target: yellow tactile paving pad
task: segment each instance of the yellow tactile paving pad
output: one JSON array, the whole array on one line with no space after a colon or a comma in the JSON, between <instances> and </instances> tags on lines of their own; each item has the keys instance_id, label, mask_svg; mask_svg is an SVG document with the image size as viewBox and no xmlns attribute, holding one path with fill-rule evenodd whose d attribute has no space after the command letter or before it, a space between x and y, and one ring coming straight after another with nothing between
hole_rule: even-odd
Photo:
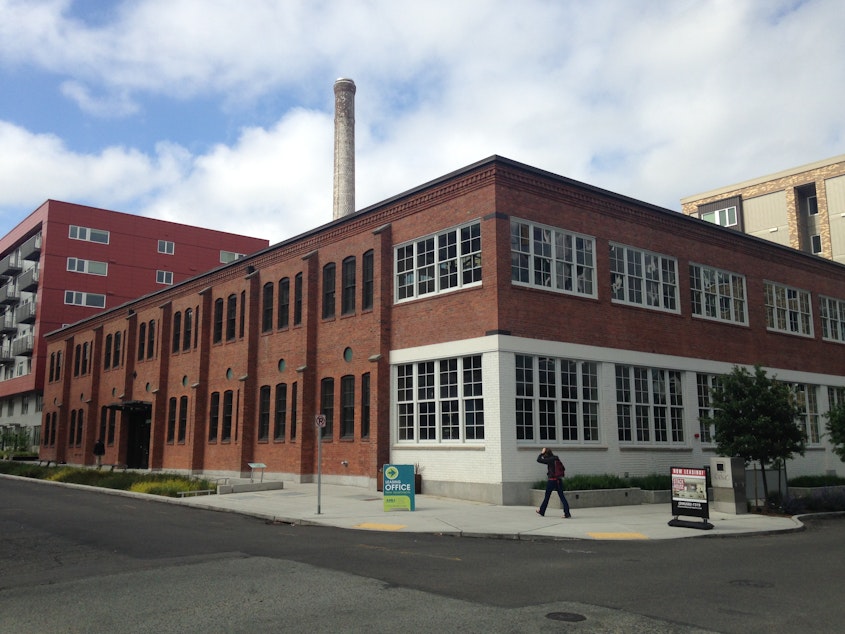
<instances>
[{"instance_id":1,"label":"yellow tactile paving pad","mask_svg":"<svg viewBox=\"0 0 845 634\"><path fill-rule=\"evenodd\" d=\"M368 523L363 523L355 526L355 528L374 530L390 531L394 531L401 530L407 527L406 525L394 524Z\"/></svg>"},{"instance_id":2,"label":"yellow tactile paving pad","mask_svg":"<svg viewBox=\"0 0 845 634\"><path fill-rule=\"evenodd\" d=\"M594 539L621 540L642 539L644 540L649 538L641 533L631 532L613 532L609 533L589 532L588 535Z\"/></svg>"}]
</instances>

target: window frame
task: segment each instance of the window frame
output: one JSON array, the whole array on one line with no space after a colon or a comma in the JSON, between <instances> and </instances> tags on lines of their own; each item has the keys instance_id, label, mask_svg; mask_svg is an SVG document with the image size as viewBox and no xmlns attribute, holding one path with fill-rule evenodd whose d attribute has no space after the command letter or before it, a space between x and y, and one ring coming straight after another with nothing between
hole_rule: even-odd
<instances>
[{"instance_id":1,"label":"window frame","mask_svg":"<svg viewBox=\"0 0 845 634\"><path fill-rule=\"evenodd\" d=\"M634 306L680 315L678 260L674 257L610 241L610 280L611 301L616 304ZM659 279L649 278L656 270L659 274ZM650 286L658 285L656 292L650 291ZM657 266L648 260L656 260ZM632 261L632 255L636 258L636 262ZM664 279L669 274L672 279ZM621 253L621 257L617 255L617 250ZM620 264L623 270L619 270Z\"/></svg>"}]
</instances>

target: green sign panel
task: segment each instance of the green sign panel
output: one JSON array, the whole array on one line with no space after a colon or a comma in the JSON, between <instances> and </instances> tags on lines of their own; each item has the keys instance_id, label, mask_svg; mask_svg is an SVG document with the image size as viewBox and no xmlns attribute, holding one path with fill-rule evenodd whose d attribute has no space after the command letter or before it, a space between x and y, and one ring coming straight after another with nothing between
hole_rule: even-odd
<instances>
[{"instance_id":1,"label":"green sign panel","mask_svg":"<svg viewBox=\"0 0 845 634\"><path fill-rule=\"evenodd\" d=\"M397 465L385 464L383 470L384 511L402 510L415 511L414 465Z\"/></svg>"}]
</instances>

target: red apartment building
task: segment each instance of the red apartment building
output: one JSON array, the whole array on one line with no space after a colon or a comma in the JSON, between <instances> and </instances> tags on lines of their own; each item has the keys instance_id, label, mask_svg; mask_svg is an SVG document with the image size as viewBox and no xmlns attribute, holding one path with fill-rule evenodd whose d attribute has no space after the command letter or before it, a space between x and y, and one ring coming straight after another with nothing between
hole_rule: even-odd
<instances>
[{"instance_id":1,"label":"red apartment building","mask_svg":"<svg viewBox=\"0 0 845 634\"><path fill-rule=\"evenodd\" d=\"M172 285L266 247L268 241L49 199L0 240L0 427L8 432L27 433L35 447L40 445L42 392L47 372L44 335L63 326L114 308L140 296Z\"/></svg>"},{"instance_id":2,"label":"red apartment building","mask_svg":"<svg viewBox=\"0 0 845 634\"><path fill-rule=\"evenodd\" d=\"M528 484L542 476L534 458L543 445L564 456L568 473L667 474L670 466L702 466L715 454L711 431L698 417L709 410L709 385L735 365L759 364L793 386L803 406L802 425L809 441L806 455L790 463L790 475L845 471L823 436L823 413L845 395L845 324L832 320L824 305L845 306L845 269L839 264L495 156L215 270L195 276L118 307L112 306L48 336L42 458L91 465L93 444L100 435L107 444L106 462L142 468L219 476L249 474L248 462L265 462L267 478L309 481L317 474L318 440L323 461L319 472L329 481L373 488L383 463L419 464L426 493L508 504L529 504ZM314 426L318 413L326 417L325 428Z\"/></svg>"}]
</instances>

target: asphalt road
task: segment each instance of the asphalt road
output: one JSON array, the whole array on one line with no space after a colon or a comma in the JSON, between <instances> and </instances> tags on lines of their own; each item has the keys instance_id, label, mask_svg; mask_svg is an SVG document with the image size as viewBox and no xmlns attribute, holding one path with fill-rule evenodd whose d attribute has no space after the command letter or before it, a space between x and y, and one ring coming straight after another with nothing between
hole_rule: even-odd
<instances>
[{"instance_id":1,"label":"asphalt road","mask_svg":"<svg viewBox=\"0 0 845 634\"><path fill-rule=\"evenodd\" d=\"M845 616L845 568L840 560L845 546L845 520L811 520L804 532L763 536L652 541L516 541L373 532L267 523L248 517L74 489L0 478L0 633L149 632L458 632L841 632Z\"/></svg>"}]
</instances>

